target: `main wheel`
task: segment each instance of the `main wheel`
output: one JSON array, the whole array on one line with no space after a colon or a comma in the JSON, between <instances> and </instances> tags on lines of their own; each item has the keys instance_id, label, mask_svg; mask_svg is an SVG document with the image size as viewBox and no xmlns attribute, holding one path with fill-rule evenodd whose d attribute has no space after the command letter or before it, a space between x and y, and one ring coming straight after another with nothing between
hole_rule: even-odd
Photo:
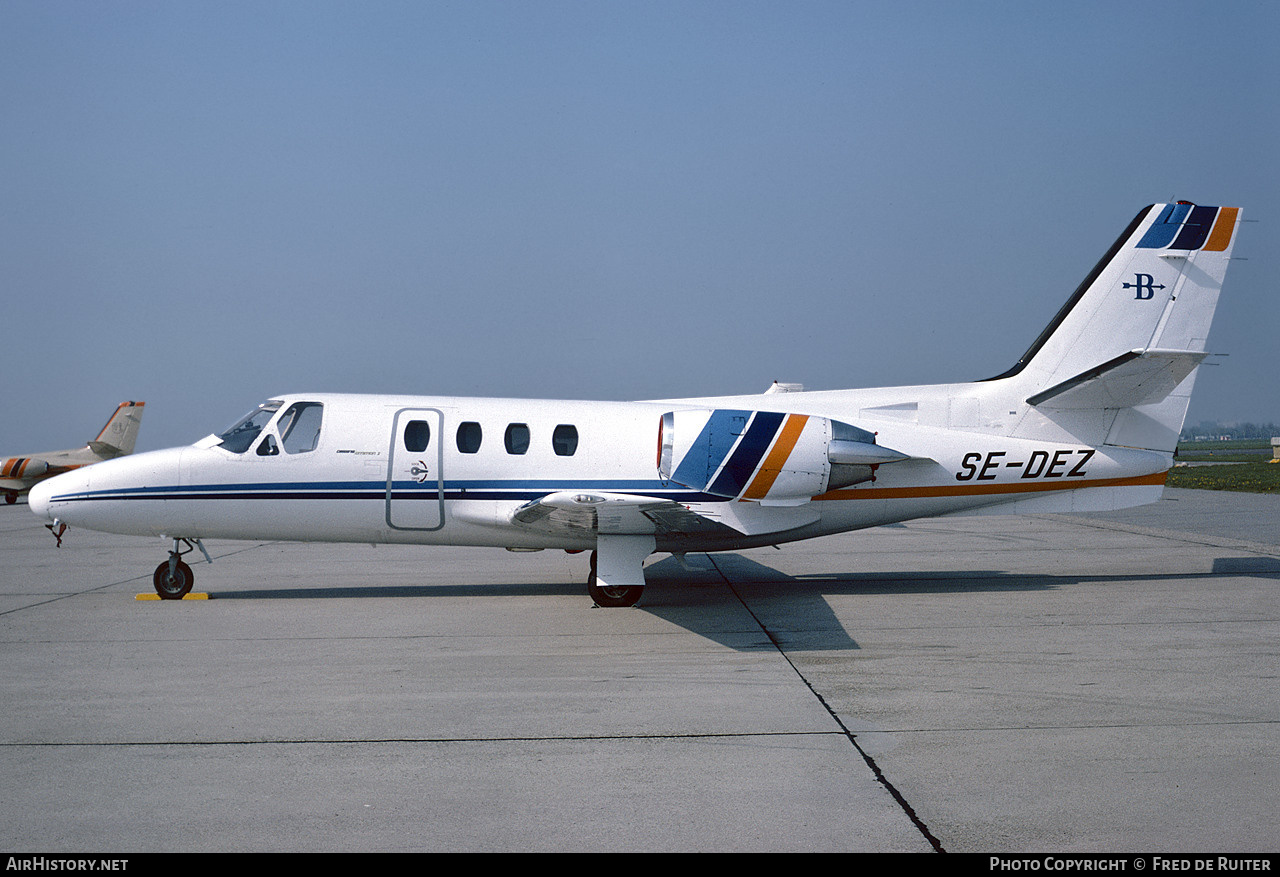
<instances>
[{"instance_id":1,"label":"main wheel","mask_svg":"<svg viewBox=\"0 0 1280 877\"><path fill-rule=\"evenodd\" d=\"M588 593L596 605L605 608L621 608L634 606L642 596L643 586L598 586L594 568L589 575L587 583Z\"/></svg>"},{"instance_id":2,"label":"main wheel","mask_svg":"<svg viewBox=\"0 0 1280 877\"><path fill-rule=\"evenodd\" d=\"M156 568L153 578L154 587L161 599L180 599L191 590L194 578L190 567L183 561L177 561L175 571L170 575L170 562L166 559Z\"/></svg>"}]
</instances>

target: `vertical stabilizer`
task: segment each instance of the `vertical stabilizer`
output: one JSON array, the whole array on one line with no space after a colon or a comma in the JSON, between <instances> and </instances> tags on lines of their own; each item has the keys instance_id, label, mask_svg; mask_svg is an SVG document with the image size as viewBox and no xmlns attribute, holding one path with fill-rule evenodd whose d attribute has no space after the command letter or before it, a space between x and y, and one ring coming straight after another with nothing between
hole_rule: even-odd
<instances>
[{"instance_id":1,"label":"vertical stabilizer","mask_svg":"<svg viewBox=\"0 0 1280 877\"><path fill-rule=\"evenodd\" d=\"M90 449L97 455L107 458L129 455L133 452L139 430L145 402L130 402L121 403L96 438L89 443Z\"/></svg>"},{"instance_id":2,"label":"vertical stabilizer","mask_svg":"<svg viewBox=\"0 0 1280 877\"><path fill-rule=\"evenodd\" d=\"M1049 423L1092 442L1173 451L1183 422L1197 366L1205 355L1208 334L1241 217L1240 208L1203 206L1180 202L1149 206L1137 216L1028 351L1012 369L992 380L1003 380L1035 410L1021 424L1017 433L1032 436L1045 432Z\"/></svg>"}]
</instances>

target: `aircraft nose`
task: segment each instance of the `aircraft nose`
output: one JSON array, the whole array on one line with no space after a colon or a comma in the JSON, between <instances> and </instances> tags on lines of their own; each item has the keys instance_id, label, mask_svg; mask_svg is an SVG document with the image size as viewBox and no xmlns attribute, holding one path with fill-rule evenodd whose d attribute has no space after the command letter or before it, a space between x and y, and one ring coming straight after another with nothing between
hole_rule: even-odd
<instances>
[{"instance_id":1,"label":"aircraft nose","mask_svg":"<svg viewBox=\"0 0 1280 877\"><path fill-rule=\"evenodd\" d=\"M28 494L28 502L30 510L35 514L41 517L52 519L49 513L50 499L52 492L50 482L54 479L45 479L32 486Z\"/></svg>"},{"instance_id":2,"label":"aircraft nose","mask_svg":"<svg viewBox=\"0 0 1280 877\"><path fill-rule=\"evenodd\" d=\"M82 489L87 485L87 475L82 471L73 471L40 481L31 488L28 494L29 509L36 515L51 520L55 519L56 515L53 509L53 497Z\"/></svg>"}]
</instances>

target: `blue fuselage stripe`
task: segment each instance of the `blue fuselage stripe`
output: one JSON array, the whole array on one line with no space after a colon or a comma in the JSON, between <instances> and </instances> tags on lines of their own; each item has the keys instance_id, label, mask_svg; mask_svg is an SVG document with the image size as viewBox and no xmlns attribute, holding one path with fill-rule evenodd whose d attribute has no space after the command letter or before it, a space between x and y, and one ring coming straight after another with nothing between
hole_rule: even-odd
<instances>
[{"instance_id":1,"label":"blue fuselage stripe","mask_svg":"<svg viewBox=\"0 0 1280 877\"><path fill-rule=\"evenodd\" d=\"M387 500L388 494L386 481L373 482L313 482L224 484L181 486L161 486L113 490L109 489L53 496L51 502L169 500ZM393 500L482 500L525 501L539 499L550 493L573 490L634 493L638 492L650 497L686 502L719 501L723 498L660 481L616 481L592 480L565 482L515 480L511 481L470 481L446 482L443 495L434 483L425 484L409 481L393 483L390 495Z\"/></svg>"}]
</instances>

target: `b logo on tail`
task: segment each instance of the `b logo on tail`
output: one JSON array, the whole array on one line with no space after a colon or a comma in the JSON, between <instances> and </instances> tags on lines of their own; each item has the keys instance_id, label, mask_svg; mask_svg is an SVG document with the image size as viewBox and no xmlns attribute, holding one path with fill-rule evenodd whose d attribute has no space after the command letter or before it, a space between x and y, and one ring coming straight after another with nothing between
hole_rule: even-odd
<instances>
[{"instance_id":1,"label":"b logo on tail","mask_svg":"<svg viewBox=\"0 0 1280 877\"><path fill-rule=\"evenodd\" d=\"M1135 289L1135 300L1148 300L1153 298L1155 289L1162 289L1166 288L1164 284L1155 285L1153 276L1145 273L1135 273L1135 283L1123 283L1122 287L1126 289Z\"/></svg>"}]
</instances>

